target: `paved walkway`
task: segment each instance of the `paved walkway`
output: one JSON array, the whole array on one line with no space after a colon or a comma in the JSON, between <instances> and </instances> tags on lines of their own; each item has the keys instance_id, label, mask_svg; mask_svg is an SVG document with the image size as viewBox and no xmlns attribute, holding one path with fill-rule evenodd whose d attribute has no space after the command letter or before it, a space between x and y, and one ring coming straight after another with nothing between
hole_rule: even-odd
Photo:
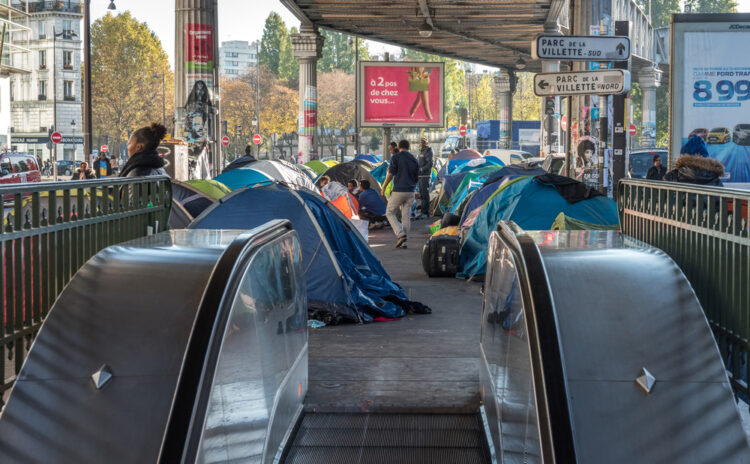
<instances>
[{"instance_id":1,"label":"paved walkway","mask_svg":"<svg viewBox=\"0 0 750 464\"><path fill-rule=\"evenodd\" d=\"M413 222L408 250L394 249L395 237L389 228L371 232L370 245L393 279L403 286L408 296L431 307L434 313L428 315L410 315L399 321L355 325L349 324L310 330L309 390L307 400L307 409L325 412L363 411L414 412L475 412L479 406L478 385L478 350L481 309L480 285L452 278L428 278L421 267L421 249L427 238L428 220Z\"/></svg>"}]
</instances>

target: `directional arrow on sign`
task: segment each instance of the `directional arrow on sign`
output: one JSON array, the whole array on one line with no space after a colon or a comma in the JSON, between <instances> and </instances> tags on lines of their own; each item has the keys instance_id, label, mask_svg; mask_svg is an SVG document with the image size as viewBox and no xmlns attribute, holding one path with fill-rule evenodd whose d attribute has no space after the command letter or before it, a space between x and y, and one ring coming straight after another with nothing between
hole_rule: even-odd
<instances>
[{"instance_id":1,"label":"directional arrow on sign","mask_svg":"<svg viewBox=\"0 0 750 464\"><path fill-rule=\"evenodd\" d=\"M538 83L538 87L544 90L548 87L549 87L549 83L544 80L542 80Z\"/></svg>"},{"instance_id":2,"label":"directional arrow on sign","mask_svg":"<svg viewBox=\"0 0 750 464\"><path fill-rule=\"evenodd\" d=\"M619 43L616 47L616 49L619 55L622 56L625 50L625 46L623 43Z\"/></svg>"}]
</instances>

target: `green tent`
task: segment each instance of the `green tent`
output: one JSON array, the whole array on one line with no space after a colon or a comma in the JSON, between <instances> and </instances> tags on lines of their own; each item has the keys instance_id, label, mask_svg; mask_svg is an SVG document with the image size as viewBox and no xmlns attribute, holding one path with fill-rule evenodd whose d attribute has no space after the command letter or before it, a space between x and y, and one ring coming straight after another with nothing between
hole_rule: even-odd
<instances>
[{"instance_id":1,"label":"green tent","mask_svg":"<svg viewBox=\"0 0 750 464\"><path fill-rule=\"evenodd\" d=\"M197 179L184 182L184 184L188 185L204 194L212 199L217 200L232 192L230 188L218 181L210 179Z\"/></svg>"},{"instance_id":2,"label":"green tent","mask_svg":"<svg viewBox=\"0 0 750 464\"><path fill-rule=\"evenodd\" d=\"M553 230L619 230L619 224L608 225L604 224L597 224L579 220L569 216L567 216L562 212L557 216L550 229Z\"/></svg>"},{"instance_id":3,"label":"green tent","mask_svg":"<svg viewBox=\"0 0 750 464\"><path fill-rule=\"evenodd\" d=\"M330 168L330 166L323 162L319 160L312 160L304 164L308 167L314 171L318 175L323 174L326 170Z\"/></svg>"}]
</instances>

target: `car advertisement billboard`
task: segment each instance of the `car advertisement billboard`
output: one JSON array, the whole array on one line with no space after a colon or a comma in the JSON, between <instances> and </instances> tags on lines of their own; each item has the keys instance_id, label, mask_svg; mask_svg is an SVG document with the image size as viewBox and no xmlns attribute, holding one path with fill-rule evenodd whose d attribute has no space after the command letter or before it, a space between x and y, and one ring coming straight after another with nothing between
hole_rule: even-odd
<instances>
[{"instance_id":1,"label":"car advertisement billboard","mask_svg":"<svg viewBox=\"0 0 750 464\"><path fill-rule=\"evenodd\" d=\"M750 43L750 14L727 14L709 15L694 14L690 15L675 15L673 25L672 74L670 83L672 92L672 130L671 139L672 153L676 158L691 135L698 135L706 141L709 156L721 162L725 167L724 182L750 182L750 47L737 45Z\"/></svg>"},{"instance_id":2,"label":"car advertisement billboard","mask_svg":"<svg viewBox=\"0 0 750 464\"><path fill-rule=\"evenodd\" d=\"M359 70L359 119L361 127L443 127L444 115L444 64L439 62L361 62Z\"/></svg>"}]
</instances>

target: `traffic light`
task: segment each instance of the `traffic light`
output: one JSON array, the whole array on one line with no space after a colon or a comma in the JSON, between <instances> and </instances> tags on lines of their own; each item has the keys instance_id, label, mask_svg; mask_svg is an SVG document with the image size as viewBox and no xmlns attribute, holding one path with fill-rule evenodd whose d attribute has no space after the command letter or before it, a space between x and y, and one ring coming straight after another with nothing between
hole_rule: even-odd
<instances>
[{"instance_id":1,"label":"traffic light","mask_svg":"<svg viewBox=\"0 0 750 464\"><path fill-rule=\"evenodd\" d=\"M226 120L222 120L221 123L222 136L228 136L228 121Z\"/></svg>"},{"instance_id":2,"label":"traffic light","mask_svg":"<svg viewBox=\"0 0 750 464\"><path fill-rule=\"evenodd\" d=\"M49 127L48 134L48 139L46 145L48 149L52 150L53 146L53 144L51 138L52 135L54 131L54 125L52 125Z\"/></svg>"},{"instance_id":3,"label":"traffic light","mask_svg":"<svg viewBox=\"0 0 750 464\"><path fill-rule=\"evenodd\" d=\"M550 116L555 114L555 101L554 97L545 97L545 114Z\"/></svg>"}]
</instances>

